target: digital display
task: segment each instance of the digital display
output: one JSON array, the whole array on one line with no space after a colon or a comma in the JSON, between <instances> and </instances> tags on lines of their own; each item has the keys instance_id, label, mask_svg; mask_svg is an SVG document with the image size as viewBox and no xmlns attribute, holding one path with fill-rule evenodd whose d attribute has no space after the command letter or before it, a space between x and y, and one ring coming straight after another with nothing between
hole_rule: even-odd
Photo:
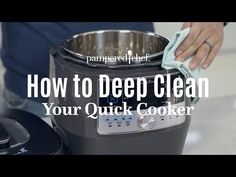
<instances>
[{"instance_id":1,"label":"digital display","mask_svg":"<svg viewBox=\"0 0 236 177\"><path fill-rule=\"evenodd\" d=\"M104 98L99 98L99 106L122 106L122 102L127 102L128 107L129 106L133 106L131 110L136 110L137 105L140 103L147 103L148 107L153 106L157 107L164 106L165 106L167 101L172 103L173 104L174 104L185 101L184 100L184 94L182 97L178 98L176 98L171 94L171 96L170 98L165 96L159 98L154 95L154 77L148 77L147 80L147 95L139 101L137 101L136 94L135 92L134 95L134 96L130 98L128 98L123 95L121 97L117 98L113 97L111 90L113 88L110 88L110 94L108 97ZM182 77L180 78L184 79L184 76L181 74L177 74L175 75L171 75L171 93L172 93L173 93L173 80L178 77ZM163 84L159 84L158 86L159 91L163 87L166 93L166 77L164 77L165 79L165 83ZM124 93L124 88L122 88L122 93ZM134 88L135 91L137 89L135 88ZM136 82L134 85L136 86ZM141 107L141 109L145 109L143 108Z\"/></svg>"}]
</instances>

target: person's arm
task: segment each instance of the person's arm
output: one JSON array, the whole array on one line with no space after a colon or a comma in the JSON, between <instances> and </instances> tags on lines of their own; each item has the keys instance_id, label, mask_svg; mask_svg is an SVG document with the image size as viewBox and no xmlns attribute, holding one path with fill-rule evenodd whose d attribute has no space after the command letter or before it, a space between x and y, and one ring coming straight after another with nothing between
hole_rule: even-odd
<instances>
[{"instance_id":1,"label":"person's arm","mask_svg":"<svg viewBox=\"0 0 236 177\"><path fill-rule=\"evenodd\" d=\"M194 70L197 66L201 65L202 68L205 69L209 67L209 66L213 61L221 47L223 43L224 33L224 26L228 23L218 22L187 22L183 24L182 29L189 27L191 28L191 30L187 37L178 48L176 51L176 60L180 61L184 61L185 60L194 54L196 54L190 63L190 69Z\"/></svg>"}]
</instances>

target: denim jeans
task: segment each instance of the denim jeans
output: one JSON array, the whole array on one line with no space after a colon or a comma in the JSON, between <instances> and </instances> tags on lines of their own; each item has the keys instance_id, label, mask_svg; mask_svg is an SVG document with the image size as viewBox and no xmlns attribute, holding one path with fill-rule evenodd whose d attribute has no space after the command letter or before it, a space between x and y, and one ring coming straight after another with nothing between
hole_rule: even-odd
<instances>
[{"instance_id":1,"label":"denim jeans","mask_svg":"<svg viewBox=\"0 0 236 177\"><path fill-rule=\"evenodd\" d=\"M28 99L23 98L7 89L8 88L4 88L3 91L3 100L4 98L3 106L7 108L16 109L22 110L25 111L32 113L41 118L42 118L45 116L46 112L45 108L41 103L34 101L32 101Z\"/></svg>"}]
</instances>

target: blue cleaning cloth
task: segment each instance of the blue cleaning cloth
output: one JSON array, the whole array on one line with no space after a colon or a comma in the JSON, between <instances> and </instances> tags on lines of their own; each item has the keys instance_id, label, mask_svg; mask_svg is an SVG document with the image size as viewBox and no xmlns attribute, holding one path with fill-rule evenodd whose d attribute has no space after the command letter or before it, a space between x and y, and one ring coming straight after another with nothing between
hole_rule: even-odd
<instances>
[{"instance_id":1,"label":"blue cleaning cloth","mask_svg":"<svg viewBox=\"0 0 236 177\"><path fill-rule=\"evenodd\" d=\"M186 28L186 29L179 31L177 31L169 43L166 47L164 51L164 53L162 61L162 68L167 69L167 70L175 68L179 70L185 77L186 78L194 78L196 83L196 97L194 97L193 102L193 103L197 103L199 99L198 92L198 79L201 75L201 69L199 65L195 70L192 71L189 67L189 64L191 61L193 57L193 56L188 58L188 59L183 62L178 61L174 60L176 59L175 52L177 48L187 36L189 34L190 30L190 28Z\"/></svg>"}]
</instances>

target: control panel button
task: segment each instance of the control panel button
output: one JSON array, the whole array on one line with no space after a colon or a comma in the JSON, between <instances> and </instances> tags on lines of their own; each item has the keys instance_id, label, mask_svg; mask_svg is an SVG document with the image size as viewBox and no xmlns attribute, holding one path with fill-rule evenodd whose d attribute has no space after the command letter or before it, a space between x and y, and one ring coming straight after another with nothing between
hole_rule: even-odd
<instances>
[{"instance_id":1,"label":"control panel button","mask_svg":"<svg viewBox=\"0 0 236 177\"><path fill-rule=\"evenodd\" d=\"M156 120L153 116L140 116L138 122L139 120L139 126L144 129L146 130L150 130L154 129L155 125L157 121Z\"/></svg>"}]
</instances>

